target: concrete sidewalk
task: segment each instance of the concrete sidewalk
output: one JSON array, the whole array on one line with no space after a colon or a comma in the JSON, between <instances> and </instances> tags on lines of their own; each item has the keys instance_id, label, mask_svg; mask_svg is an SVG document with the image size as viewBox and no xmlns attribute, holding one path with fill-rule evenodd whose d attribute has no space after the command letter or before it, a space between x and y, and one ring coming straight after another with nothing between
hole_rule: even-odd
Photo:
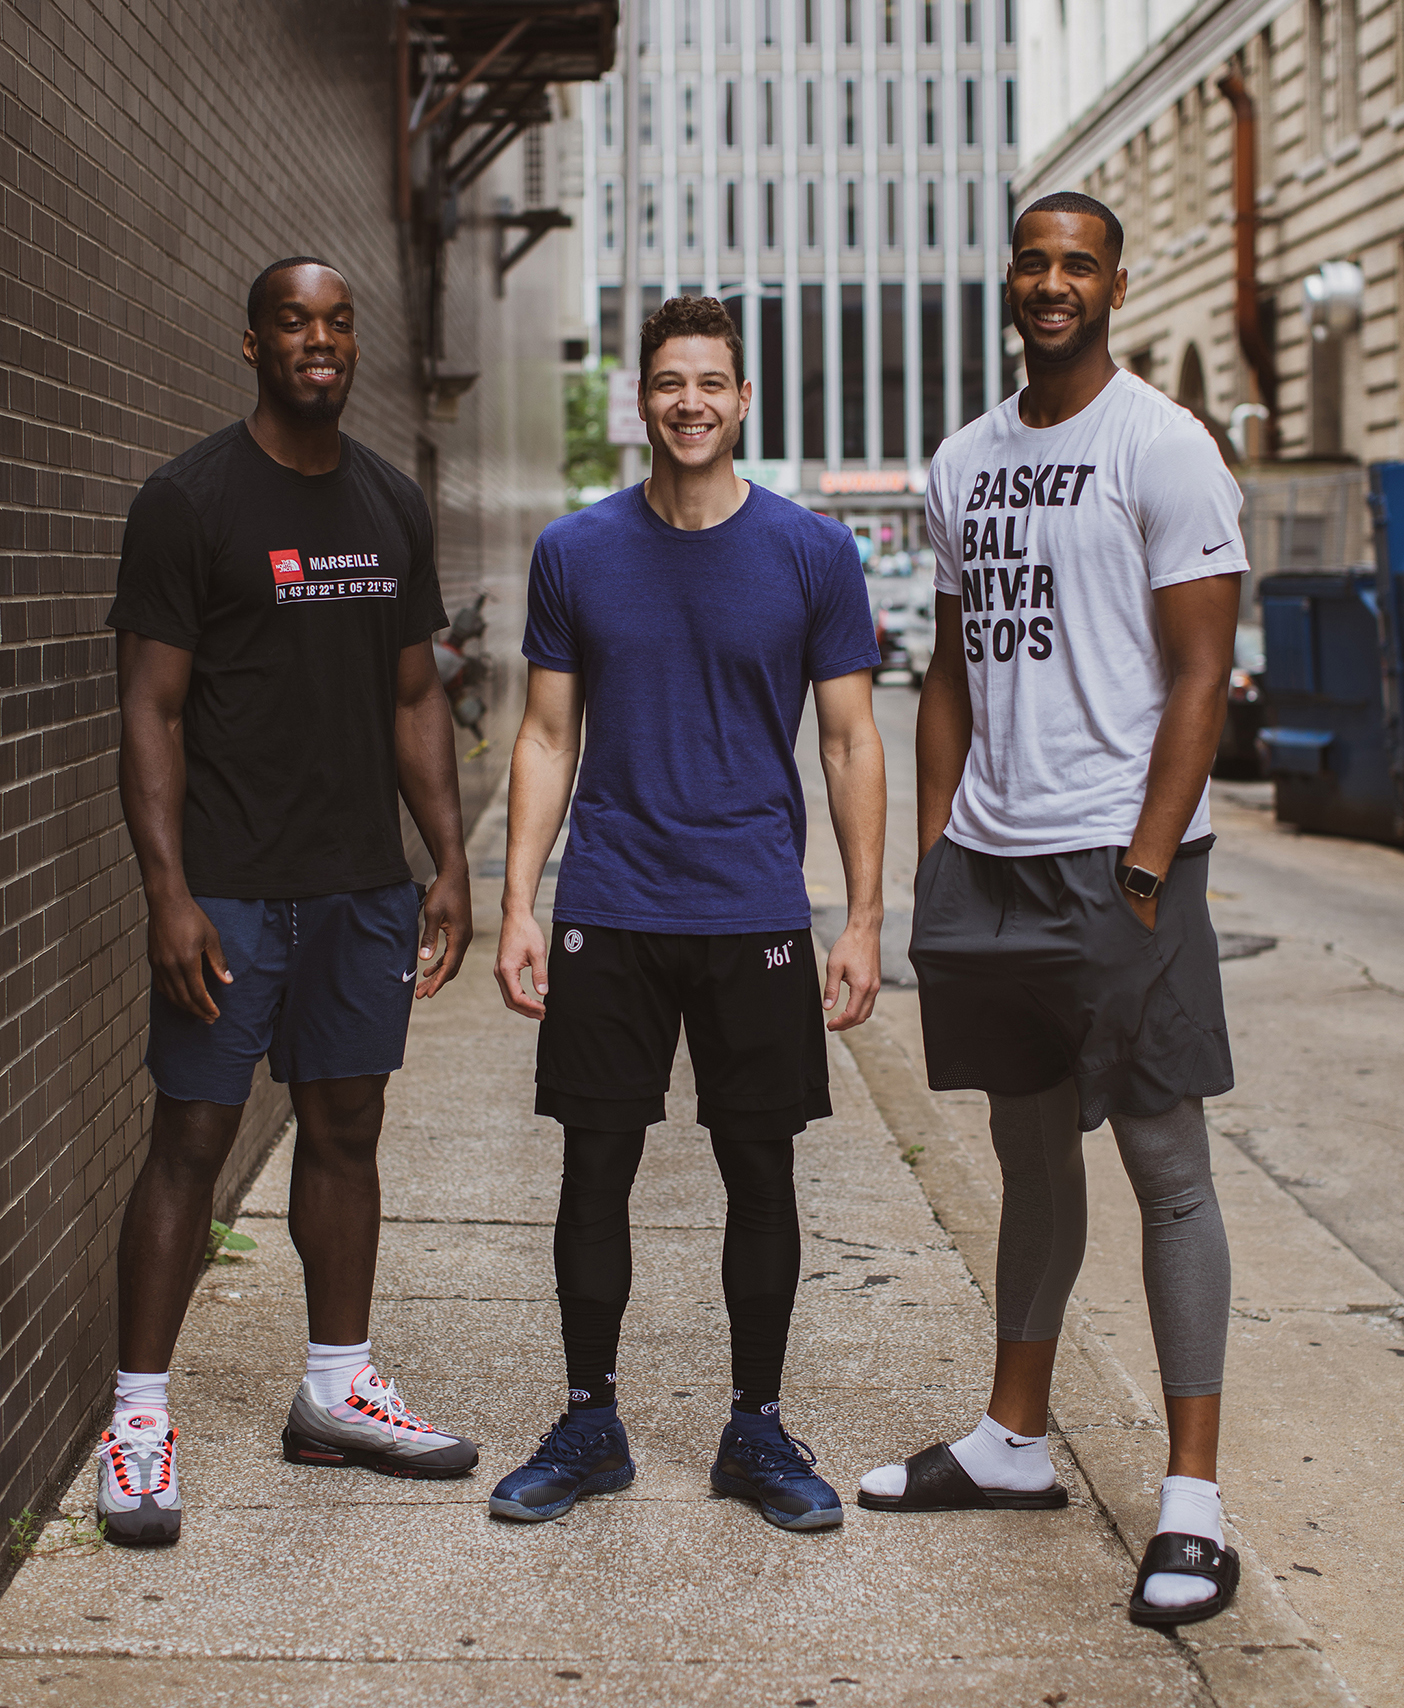
<instances>
[{"instance_id":1,"label":"concrete sidewalk","mask_svg":"<svg viewBox=\"0 0 1404 1708\"><path fill-rule=\"evenodd\" d=\"M560 1148L555 1126L531 1117L533 1027L505 1012L490 976L493 923L488 915L458 983L416 1012L406 1071L393 1079L383 1152L385 1222L372 1335L380 1368L427 1417L464 1428L484 1445L480 1470L463 1484L420 1484L284 1465L277 1439L301 1371L305 1331L299 1269L284 1226L290 1141L284 1140L248 1199L239 1226L260 1242L253 1259L206 1272L179 1347L173 1391L188 1515L178 1549L144 1553L67 1546L69 1527L56 1520L0 1602L0 1705L447 1703L927 1704L1120 1708L1145 1703L1290 1708L1351 1700L1241 1536L1246 1581L1233 1611L1179 1639L1133 1629L1124 1614L1137 1554L1152 1525L1164 1443L1153 1410L1101 1341L1075 1332L1060 1370L1054 1459L1073 1496L1066 1513L889 1517L850 1507L842 1531L803 1537L774 1532L751 1509L710 1496L706 1475L727 1410L728 1368L719 1268L723 1201L705 1134L691 1124L690 1073L680 1058L667 1125L652 1132L635 1198L635 1293L621 1349L621 1397L640 1471L634 1487L537 1528L499 1525L485 1513L491 1484L524 1456L561 1404L563 1371L549 1257ZM978 1418L991 1356L992 1196L935 1123L933 1104L892 1035L880 1026L832 1049L835 1117L797 1142L804 1264L787 1380L786 1417L848 1500L863 1470ZM93 1469L84 1467L63 1509L90 1522ZM475 865L488 864L501 817L492 812L474 840ZM922 1185L901 1156L923 1144Z\"/></svg>"}]
</instances>

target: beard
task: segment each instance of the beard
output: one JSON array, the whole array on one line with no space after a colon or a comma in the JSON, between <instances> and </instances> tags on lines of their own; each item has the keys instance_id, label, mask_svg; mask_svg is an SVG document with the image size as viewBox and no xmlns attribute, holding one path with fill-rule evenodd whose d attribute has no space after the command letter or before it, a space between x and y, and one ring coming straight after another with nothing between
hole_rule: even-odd
<instances>
[{"instance_id":1,"label":"beard","mask_svg":"<svg viewBox=\"0 0 1404 1708\"><path fill-rule=\"evenodd\" d=\"M1022 315L1016 318L1016 327L1024 341L1026 354L1047 365L1054 365L1072 361L1108 330L1111 310L1109 302L1102 314L1094 321L1084 321L1060 343L1051 346L1040 343L1030 333Z\"/></svg>"},{"instance_id":2,"label":"beard","mask_svg":"<svg viewBox=\"0 0 1404 1708\"><path fill-rule=\"evenodd\" d=\"M289 411L302 421L310 425L325 425L337 422L349 399L349 386L338 396L328 393L322 393L309 398L289 397L284 400Z\"/></svg>"}]
</instances>

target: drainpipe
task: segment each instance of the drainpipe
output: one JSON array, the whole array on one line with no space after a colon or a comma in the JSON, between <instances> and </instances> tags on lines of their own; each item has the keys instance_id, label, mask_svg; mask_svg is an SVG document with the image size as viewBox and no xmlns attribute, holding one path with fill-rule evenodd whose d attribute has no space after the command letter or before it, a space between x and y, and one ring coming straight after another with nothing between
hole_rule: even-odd
<instances>
[{"instance_id":1,"label":"drainpipe","mask_svg":"<svg viewBox=\"0 0 1404 1708\"><path fill-rule=\"evenodd\" d=\"M1217 87L1233 107L1235 118L1234 166L1236 282L1236 323L1240 345L1256 379L1259 398L1268 411L1265 433L1267 455L1275 455L1277 434L1277 378L1274 356L1265 339L1260 321L1255 249L1256 215L1255 111L1240 71L1236 67L1218 81Z\"/></svg>"}]
</instances>

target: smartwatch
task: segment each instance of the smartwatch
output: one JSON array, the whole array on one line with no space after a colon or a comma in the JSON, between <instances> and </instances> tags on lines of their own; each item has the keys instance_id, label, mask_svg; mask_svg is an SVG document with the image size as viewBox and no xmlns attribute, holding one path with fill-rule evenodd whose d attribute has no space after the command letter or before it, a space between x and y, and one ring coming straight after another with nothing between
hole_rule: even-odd
<instances>
[{"instance_id":1,"label":"smartwatch","mask_svg":"<svg viewBox=\"0 0 1404 1708\"><path fill-rule=\"evenodd\" d=\"M1128 867L1118 863L1116 870L1117 881L1128 893L1142 899L1148 900L1155 898L1165 881L1162 877L1143 867L1137 865Z\"/></svg>"}]
</instances>

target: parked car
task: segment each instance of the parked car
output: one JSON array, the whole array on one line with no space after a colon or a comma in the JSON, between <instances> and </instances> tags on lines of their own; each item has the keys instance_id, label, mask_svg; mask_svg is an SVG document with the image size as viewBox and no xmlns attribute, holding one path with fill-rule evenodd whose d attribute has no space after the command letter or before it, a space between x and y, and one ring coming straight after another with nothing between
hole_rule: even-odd
<instances>
[{"instance_id":1,"label":"parked car","mask_svg":"<svg viewBox=\"0 0 1404 1708\"><path fill-rule=\"evenodd\" d=\"M1262 773L1256 737L1264 722L1263 679L1266 664L1263 627L1258 624L1239 624L1236 632L1226 720L1213 767L1213 776L1239 779L1259 777Z\"/></svg>"},{"instance_id":2,"label":"parked car","mask_svg":"<svg viewBox=\"0 0 1404 1708\"><path fill-rule=\"evenodd\" d=\"M934 649L936 629L935 616L935 592L932 586L924 584L915 590L907 612L903 633L904 648L912 685L920 688L930 664Z\"/></svg>"}]
</instances>

